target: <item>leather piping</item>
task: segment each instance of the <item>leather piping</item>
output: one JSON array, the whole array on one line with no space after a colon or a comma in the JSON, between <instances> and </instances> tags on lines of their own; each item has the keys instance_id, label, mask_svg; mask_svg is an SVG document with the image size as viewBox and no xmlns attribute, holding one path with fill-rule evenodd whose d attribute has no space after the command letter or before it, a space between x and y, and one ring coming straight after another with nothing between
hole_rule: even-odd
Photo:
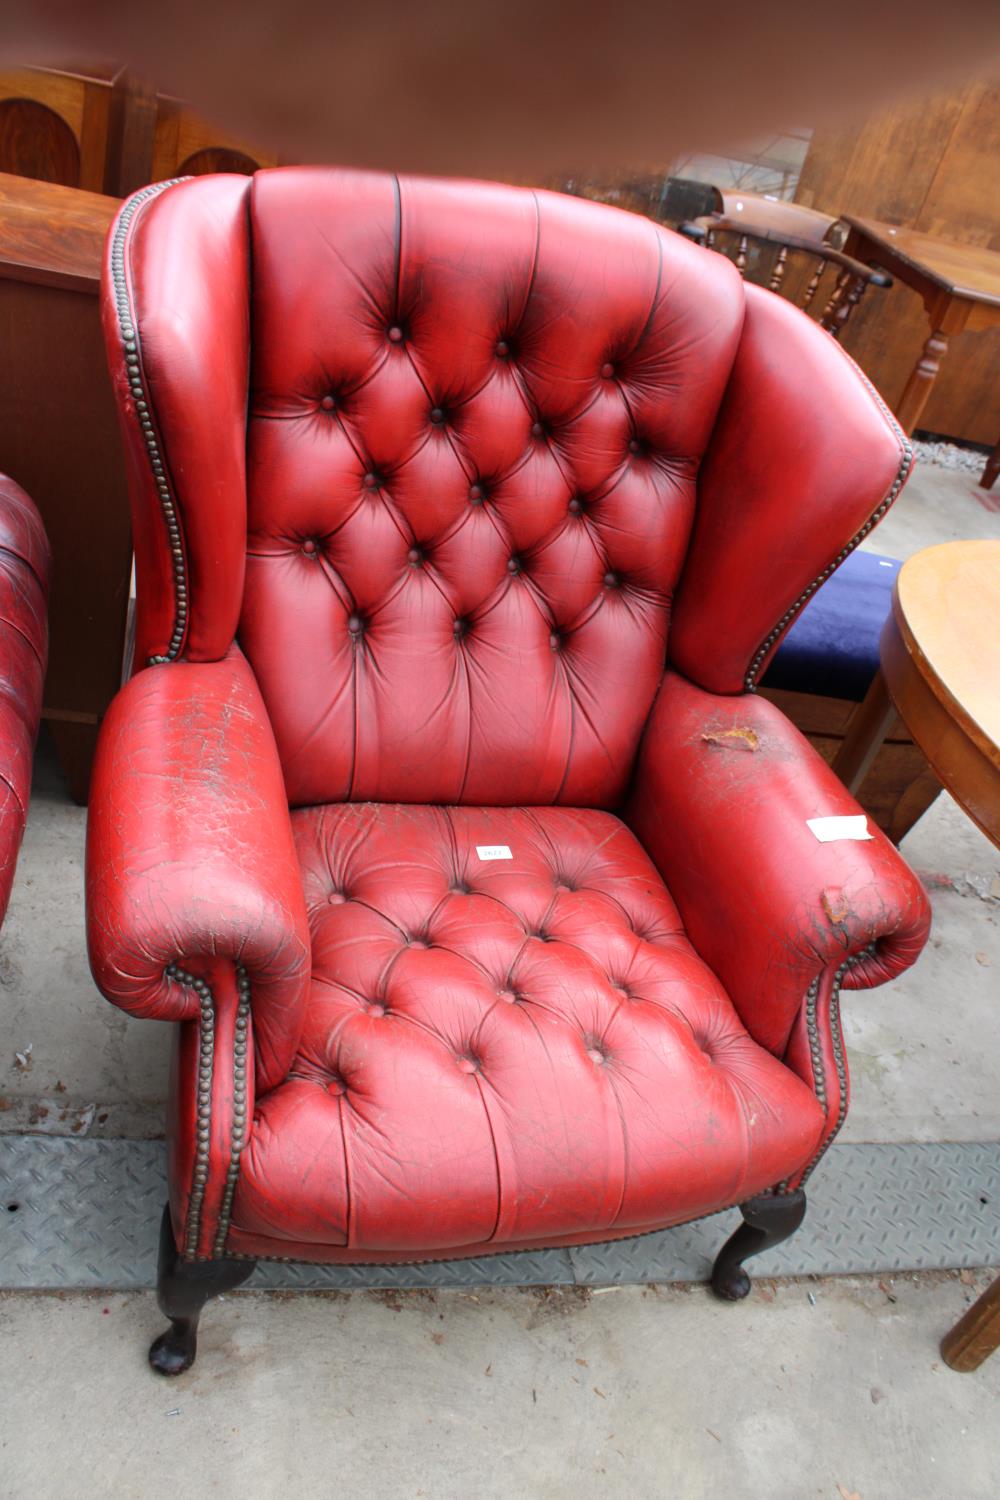
<instances>
[{"instance_id":1,"label":"leather piping","mask_svg":"<svg viewBox=\"0 0 1000 1500\"><path fill-rule=\"evenodd\" d=\"M126 374L138 421L149 459L170 546L174 589L175 621L166 654L149 657L147 666L175 660L180 654L187 627L187 588L186 569L176 501L171 489L152 417L152 406L142 369L138 323L131 306L125 260L126 242L131 225L141 207L164 190L187 179L179 178L160 182L136 192L123 206L116 222L110 253L111 271Z\"/></svg>"},{"instance_id":2,"label":"leather piping","mask_svg":"<svg viewBox=\"0 0 1000 1500\"><path fill-rule=\"evenodd\" d=\"M172 964L165 969L166 978L195 990L200 1006L196 1120L196 1149L185 1229L183 1256L185 1260L206 1260L211 1258L198 1253L203 1203L209 1176L212 1092L214 1068L215 1004L211 989L206 981ZM236 974L239 999L235 1021L233 1111L229 1159L221 1210L212 1249L212 1257L223 1257L244 1140L247 1101L246 1062L250 1001L250 980L242 965L236 965Z\"/></svg>"},{"instance_id":3,"label":"leather piping","mask_svg":"<svg viewBox=\"0 0 1000 1500\"><path fill-rule=\"evenodd\" d=\"M876 403L897 439L901 452L900 464L893 482L886 496L864 524L819 576L808 586L772 629L758 648L751 661L744 680L745 691L754 692L761 669L772 648L811 597L880 521L892 506L908 477L914 459L913 450L908 439L901 430L876 389L861 370L851 361L856 373ZM845 358L850 358L842 349Z\"/></svg>"}]
</instances>

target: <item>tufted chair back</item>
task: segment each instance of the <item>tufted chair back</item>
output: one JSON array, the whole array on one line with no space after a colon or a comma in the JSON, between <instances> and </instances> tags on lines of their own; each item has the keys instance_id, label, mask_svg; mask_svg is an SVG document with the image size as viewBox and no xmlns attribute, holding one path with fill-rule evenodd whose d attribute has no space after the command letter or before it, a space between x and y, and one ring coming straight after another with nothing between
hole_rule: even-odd
<instances>
[{"instance_id":1,"label":"tufted chair back","mask_svg":"<svg viewBox=\"0 0 1000 1500\"><path fill-rule=\"evenodd\" d=\"M696 478L740 335L743 298L735 277L646 221L548 194L365 174L260 173L250 198L252 261L251 393L248 439L248 563L240 636L269 706L293 800L607 805L620 796L662 672L671 598L684 558L695 506Z\"/></svg>"},{"instance_id":2,"label":"tufted chair back","mask_svg":"<svg viewBox=\"0 0 1000 1500\"><path fill-rule=\"evenodd\" d=\"M129 200L110 239L105 314L132 464L139 580L138 660L214 660L238 642L252 664L268 708L293 805L346 800L613 807L621 798L667 659L673 598L680 587L678 665L717 691L739 691L776 642L766 638L892 485L901 451L849 361L801 315L742 283L733 266L640 217L551 193L337 170L297 168L155 186ZM772 473L783 464L813 507L790 557L782 552L792 512ZM824 413L840 394L851 420L845 457L824 438ZM810 498L816 476L836 458L839 476Z\"/></svg>"}]
</instances>

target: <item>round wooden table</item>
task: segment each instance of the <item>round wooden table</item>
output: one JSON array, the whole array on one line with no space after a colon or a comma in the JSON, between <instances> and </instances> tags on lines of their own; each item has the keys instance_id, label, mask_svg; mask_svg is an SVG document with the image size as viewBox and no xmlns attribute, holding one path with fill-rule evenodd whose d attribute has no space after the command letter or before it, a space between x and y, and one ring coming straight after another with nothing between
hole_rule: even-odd
<instances>
[{"instance_id":1,"label":"round wooden table","mask_svg":"<svg viewBox=\"0 0 1000 1500\"><path fill-rule=\"evenodd\" d=\"M852 792L857 790L898 713L944 786L993 842L1000 848L1000 541L955 541L919 551L904 564L897 577L892 608L880 641L881 669L856 714L833 767ZM958 1371L972 1371L1000 1345L1000 1277L945 1336L940 1349L945 1362Z\"/></svg>"}]
</instances>

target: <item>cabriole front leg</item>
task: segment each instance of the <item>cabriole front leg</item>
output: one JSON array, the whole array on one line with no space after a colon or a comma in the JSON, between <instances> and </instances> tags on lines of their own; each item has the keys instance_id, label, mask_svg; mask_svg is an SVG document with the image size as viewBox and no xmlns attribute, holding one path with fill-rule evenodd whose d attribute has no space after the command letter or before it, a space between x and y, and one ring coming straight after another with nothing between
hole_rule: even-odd
<instances>
[{"instance_id":1,"label":"cabriole front leg","mask_svg":"<svg viewBox=\"0 0 1000 1500\"><path fill-rule=\"evenodd\" d=\"M747 1296L751 1288L751 1282L742 1265L744 1260L784 1241L798 1229L805 1215L806 1197L801 1188L788 1193L763 1195L750 1199L741 1205L744 1222L725 1244L715 1262L711 1282L714 1293L723 1300L739 1300Z\"/></svg>"},{"instance_id":2,"label":"cabriole front leg","mask_svg":"<svg viewBox=\"0 0 1000 1500\"><path fill-rule=\"evenodd\" d=\"M153 1369L163 1375L179 1375L192 1366L196 1357L198 1325L202 1309L210 1299L235 1289L247 1280L255 1268L256 1262L251 1260L219 1259L201 1262L185 1261L177 1252L168 1205L164 1210L160 1230L157 1287L157 1298L160 1309L170 1321L170 1327L154 1341L149 1351L149 1360Z\"/></svg>"}]
</instances>

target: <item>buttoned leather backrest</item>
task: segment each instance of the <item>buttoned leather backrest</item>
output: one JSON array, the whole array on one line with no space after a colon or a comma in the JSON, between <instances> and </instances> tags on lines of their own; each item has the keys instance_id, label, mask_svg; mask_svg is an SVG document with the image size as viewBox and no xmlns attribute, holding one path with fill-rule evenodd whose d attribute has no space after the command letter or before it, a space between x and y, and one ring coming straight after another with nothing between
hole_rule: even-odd
<instances>
[{"instance_id":1,"label":"buttoned leather backrest","mask_svg":"<svg viewBox=\"0 0 1000 1500\"><path fill-rule=\"evenodd\" d=\"M293 804L358 799L448 803L612 805L622 792L664 664L671 597L685 558L695 509L696 477L734 360L744 314L743 288L732 266L639 217L556 195L500 186L428 181L346 171L288 169L257 174L250 192L250 382L247 445L247 568L239 635L267 702Z\"/></svg>"}]
</instances>

